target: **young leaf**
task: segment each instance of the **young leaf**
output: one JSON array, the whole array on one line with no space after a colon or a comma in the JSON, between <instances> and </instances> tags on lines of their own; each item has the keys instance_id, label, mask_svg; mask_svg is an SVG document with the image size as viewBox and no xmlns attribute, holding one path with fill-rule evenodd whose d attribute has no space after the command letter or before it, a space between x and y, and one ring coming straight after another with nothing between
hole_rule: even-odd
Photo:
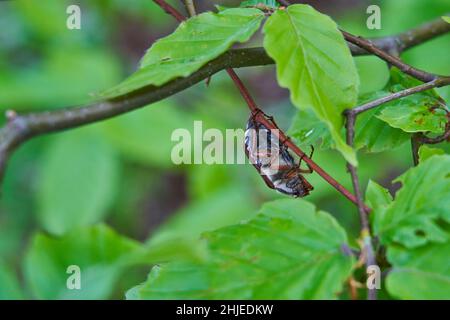
<instances>
[{"instance_id":1,"label":"young leaf","mask_svg":"<svg viewBox=\"0 0 450 320\"><path fill-rule=\"evenodd\" d=\"M331 137L328 126L321 120L317 117L311 109L304 109L302 110L298 110L292 121L291 125L289 129L288 133L290 137L295 139L298 144L302 146L307 146L315 143L321 140L321 148L326 149L332 147L332 142Z\"/></svg>"},{"instance_id":2,"label":"young leaf","mask_svg":"<svg viewBox=\"0 0 450 320\"><path fill-rule=\"evenodd\" d=\"M410 140L410 135L403 131L390 126L385 122L377 118L377 116L384 107L380 107L380 110L375 109L367 111L358 116L355 127L355 148L359 149L365 147L368 152L375 153L393 149L401 146L406 142Z\"/></svg>"},{"instance_id":3,"label":"young leaf","mask_svg":"<svg viewBox=\"0 0 450 320\"><path fill-rule=\"evenodd\" d=\"M89 225L97 222L105 217L112 202L118 181L118 160L113 148L95 131L82 129L59 136L52 142L42 160L42 170L37 188L38 218L43 228L50 233L61 235L75 227Z\"/></svg>"},{"instance_id":4,"label":"young leaf","mask_svg":"<svg viewBox=\"0 0 450 320\"><path fill-rule=\"evenodd\" d=\"M148 85L160 86L178 77L186 77L229 49L233 43L248 41L253 34L257 31L264 16L262 11L252 8L231 8L216 13L208 12L195 16L184 22L170 35L156 42L143 57L139 70L119 85L100 94L104 98L109 98L131 92Z\"/></svg>"},{"instance_id":5,"label":"young leaf","mask_svg":"<svg viewBox=\"0 0 450 320\"><path fill-rule=\"evenodd\" d=\"M433 244L413 249L409 249L394 247L390 247L387 254L388 260L392 265L392 269L387 278L386 283L387 288L390 294L395 297L405 299L448 299L450 295L450 281L449 270L450 242L440 244Z\"/></svg>"},{"instance_id":6,"label":"young leaf","mask_svg":"<svg viewBox=\"0 0 450 320\"><path fill-rule=\"evenodd\" d=\"M376 228L379 224L379 221L384 214L388 206L393 200L388 190L384 188L375 182L370 179L366 191L366 202L370 208L374 209L372 213L369 217L371 221L371 224L375 226L375 233L379 232Z\"/></svg>"},{"instance_id":7,"label":"young leaf","mask_svg":"<svg viewBox=\"0 0 450 320\"><path fill-rule=\"evenodd\" d=\"M450 17L448 16L442 16L442 19L448 23L450 23Z\"/></svg>"},{"instance_id":8,"label":"young leaf","mask_svg":"<svg viewBox=\"0 0 450 320\"><path fill-rule=\"evenodd\" d=\"M170 263L153 268L146 282L130 290L126 297L136 299L171 299L175 298L206 299L333 299L342 288L343 283L351 273L354 260L348 253L347 234L328 213L317 211L313 205L303 200L283 199L266 204L255 218L241 224L222 228L203 235L209 249L209 259L204 263Z\"/></svg>"},{"instance_id":9,"label":"young leaf","mask_svg":"<svg viewBox=\"0 0 450 320\"><path fill-rule=\"evenodd\" d=\"M299 108L312 108L317 116L326 123L337 148L352 165L357 163L354 151L344 141L341 135L341 129L343 125L342 111L354 106L357 100L359 79L354 62L349 49L335 22L327 16L318 12L308 5L293 5L284 10L277 10L268 20L264 28L264 46L267 52L276 61L278 82L282 86L290 89L292 102Z\"/></svg>"},{"instance_id":10,"label":"young leaf","mask_svg":"<svg viewBox=\"0 0 450 320\"><path fill-rule=\"evenodd\" d=\"M445 154L445 151L443 149L437 148L433 148L426 145L422 145L419 149L419 158L420 162L422 162L435 155L441 155Z\"/></svg>"},{"instance_id":11,"label":"young leaf","mask_svg":"<svg viewBox=\"0 0 450 320\"><path fill-rule=\"evenodd\" d=\"M379 210L381 208L388 206L392 201L392 197L387 189L384 188L375 182L371 180L369 180L368 186L366 192L366 200L368 205L375 211Z\"/></svg>"},{"instance_id":12,"label":"young leaf","mask_svg":"<svg viewBox=\"0 0 450 320\"><path fill-rule=\"evenodd\" d=\"M450 155L436 155L421 163L416 167L409 170L398 179L403 185L397 194L395 199L381 215L377 222L375 227L381 239L382 243L386 244L399 243L408 248L412 248L422 246L430 242L444 242L448 240L448 236L437 222L441 219L446 222L450 222L450 216L448 208L450 207Z\"/></svg>"}]
</instances>

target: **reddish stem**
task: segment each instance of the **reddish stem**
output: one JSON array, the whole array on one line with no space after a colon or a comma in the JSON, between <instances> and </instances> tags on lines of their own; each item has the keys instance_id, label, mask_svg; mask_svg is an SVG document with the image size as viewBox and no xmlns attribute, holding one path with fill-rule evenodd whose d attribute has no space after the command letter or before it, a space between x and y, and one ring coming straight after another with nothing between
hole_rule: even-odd
<instances>
[{"instance_id":1,"label":"reddish stem","mask_svg":"<svg viewBox=\"0 0 450 320\"><path fill-rule=\"evenodd\" d=\"M231 69L227 69L228 73L233 80L247 104L251 112L255 114L256 119L274 132L279 141L284 141L288 148L290 149L304 161L318 174L353 203L358 204L356 197L342 185L333 178L311 159L297 146L284 134L284 132L275 127L272 122L267 120L263 113L256 113L259 108L250 95L247 89L235 72ZM371 211L368 207L364 206L366 211Z\"/></svg>"},{"instance_id":2,"label":"reddish stem","mask_svg":"<svg viewBox=\"0 0 450 320\"><path fill-rule=\"evenodd\" d=\"M358 202L355 196L327 173L311 159L297 146L280 130L264 117L264 113L254 113L259 110L259 108L253 99L245 86L233 69L229 68L226 70L240 92L247 104L251 112L255 114L258 121L259 121L276 134L279 141L284 141L288 148L292 150L297 155L303 159L311 168L338 191L355 204L358 205ZM152 0L164 9L168 13L179 21L184 21L186 18L172 6L168 4L163 0ZM368 207L364 205L364 209L368 212L371 210Z\"/></svg>"},{"instance_id":3,"label":"reddish stem","mask_svg":"<svg viewBox=\"0 0 450 320\"><path fill-rule=\"evenodd\" d=\"M170 15L171 15L179 22L181 22L187 19L184 15L183 15L176 9L165 1L163 0L152 0L161 7L164 11Z\"/></svg>"}]
</instances>

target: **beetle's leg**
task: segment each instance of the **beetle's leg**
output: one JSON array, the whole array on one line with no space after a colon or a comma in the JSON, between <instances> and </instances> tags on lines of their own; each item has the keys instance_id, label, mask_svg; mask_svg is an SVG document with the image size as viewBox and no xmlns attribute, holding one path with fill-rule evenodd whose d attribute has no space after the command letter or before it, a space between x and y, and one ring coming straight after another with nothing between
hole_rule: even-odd
<instances>
[{"instance_id":1,"label":"beetle's leg","mask_svg":"<svg viewBox=\"0 0 450 320\"><path fill-rule=\"evenodd\" d=\"M270 166L270 168L275 170L282 171L288 171L292 169L292 166L286 165L280 165L278 166Z\"/></svg>"},{"instance_id":2,"label":"beetle's leg","mask_svg":"<svg viewBox=\"0 0 450 320\"><path fill-rule=\"evenodd\" d=\"M285 145L286 141L290 141L292 139L288 136L284 136L286 137L282 140L284 141L281 141L281 145Z\"/></svg>"},{"instance_id":3,"label":"beetle's leg","mask_svg":"<svg viewBox=\"0 0 450 320\"><path fill-rule=\"evenodd\" d=\"M252 110L251 112L252 118L255 118L258 114L262 113L263 115L267 117L267 116L260 108L256 108L256 110Z\"/></svg>"},{"instance_id":4,"label":"beetle's leg","mask_svg":"<svg viewBox=\"0 0 450 320\"><path fill-rule=\"evenodd\" d=\"M270 178L263 174L261 174L261 176L268 187L272 189L275 189L275 187L273 183L270 179Z\"/></svg>"},{"instance_id":5,"label":"beetle's leg","mask_svg":"<svg viewBox=\"0 0 450 320\"><path fill-rule=\"evenodd\" d=\"M304 156L304 154L300 159L298 165L299 171L302 173L312 173L313 171L313 170L309 164L307 162L308 169L301 169L300 167L302 159L303 161ZM310 145L311 149L311 151L309 157L311 160L314 153L314 149L313 145Z\"/></svg>"},{"instance_id":6,"label":"beetle's leg","mask_svg":"<svg viewBox=\"0 0 450 320\"><path fill-rule=\"evenodd\" d=\"M311 160L314 153L315 150L313 145L310 145L311 151L309 157Z\"/></svg>"}]
</instances>

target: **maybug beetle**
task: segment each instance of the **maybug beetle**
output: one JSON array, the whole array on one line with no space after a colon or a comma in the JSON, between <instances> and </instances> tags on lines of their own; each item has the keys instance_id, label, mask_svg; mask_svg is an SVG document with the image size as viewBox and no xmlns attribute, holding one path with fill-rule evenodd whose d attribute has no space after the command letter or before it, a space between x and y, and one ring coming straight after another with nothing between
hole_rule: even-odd
<instances>
[{"instance_id":1,"label":"maybug beetle","mask_svg":"<svg viewBox=\"0 0 450 320\"><path fill-rule=\"evenodd\" d=\"M276 190L282 193L296 197L302 197L306 196L313 190L313 186L303 177L302 173L312 173L313 171L308 165L308 169L301 169L300 166L302 159L301 157L297 165L284 142L280 142L277 135L271 130L277 130L268 128L257 119L257 114L260 113L273 124L275 128L278 128L272 117L269 117L260 110L252 113L248 121L245 133L245 153L248 159L261 175L268 187ZM312 156L314 149L312 149L310 157Z\"/></svg>"}]
</instances>

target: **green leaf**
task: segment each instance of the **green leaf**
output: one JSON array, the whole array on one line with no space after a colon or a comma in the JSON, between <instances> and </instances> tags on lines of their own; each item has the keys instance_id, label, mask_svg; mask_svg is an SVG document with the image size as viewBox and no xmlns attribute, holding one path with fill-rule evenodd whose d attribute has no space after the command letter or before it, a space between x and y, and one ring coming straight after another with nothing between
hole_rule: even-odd
<instances>
[{"instance_id":1,"label":"green leaf","mask_svg":"<svg viewBox=\"0 0 450 320\"><path fill-rule=\"evenodd\" d=\"M312 108L319 119L323 120L327 125L338 150L353 164L357 164L355 152L344 141L341 135L343 120L342 112L346 109L354 106L357 100L359 80L355 65L349 49L334 21L327 16L318 12L308 5L293 5L284 10L277 10L268 20L264 28L264 46L267 52L276 61L278 81L282 87L290 88L291 99L298 108Z\"/></svg>"},{"instance_id":2,"label":"green leaf","mask_svg":"<svg viewBox=\"0 0 450 320\"><path fill-rule=\"evenodd\" d=\"M379 220L384 214L388 206L393 200L388 190L384 188L375 182L370 179L366 191L366 202L369 207L373 209L369 217L371 221L371 224L375 226L375 234L379 232L376 228L379 224Z\"/></svg>"},{"instance_id":3,"label":"green leaf","mask_svg":"<svg viewBox=\"0 0 450 320\"><path fill-rule=\"evenodd\" d=\"M325 149L330 148L333 144L328 126L314 114L313 110L309 109L302 110L298 110L292 121L291 125L289 129L288 133L290 137L295 139L298 144L302 146L306 146L314 144L320 140L321 142L321 148Z\"/></svg>"},{"instance_id":4,"label":"green leaf","mask_svg":"<svg viewBox=\"0 0 450 320\"><path fill-rule=\"evenodd\" d=\"M355 126L355 146L357 149L365 147L368 152L380 152L398 147L402 145L410 139L410 135L398 129L391 127L385 122L377 118L377 115L383 110L384 106L380 106L380 107L369 110L359 115L357 118ZM388 95L390 91L381 90L376 92L364 95L360 98L358 104L361 105Z\"/></svg>"},{"instance_id":5,"label":"green leaf","mask_svg":"<svg viewBox=\"0 0 450 320\"><path fill-rule=\"evenodd\" d=\"M433 148L426 145L421 145L419 149L419 158L420 162L422 162L435 155L441 155L445 154L445 151L443 149L437 148Z\"/></svg>"},{"instance_id":6,"label":"green leaf","mask_svg":"<svg viewBox=\"0 0 450 320\"><path fill-rule=\"evenodd\" d=\"M157 41L144 56L139 70L119 85L102 93L101 96L109 98L128 93L148 85L160 86L178 77L186 77L226 51L236 42L246 42L257 31L264 16L262 11L252 8L231 8L217 13L207 12L191 18L183 23L170 35Z\"/></svg>"},{"instance_id":7,"label":"green leaf","mask_svg":"<svg viewBox=\"0 0 450 320\"><path fill-rule=\"evenodd\" d=\"M392 127L401 129L406 132L430 132L440 134L444 132L447 120L445 106L442 99L435 90L428 90L386 103L377 117L387 123ZM385 90L389 92L396 92L422 84L423 83L402 72L396 68L391 68L391 78Z\"/></svg>"},{"instance_id":8,"label":"green leaf","mask_svg":"<svg viewBox=\"0 0 450 320\"><path fill-rule=\"evenodd\" d=\"M442 16L442 19L448 23L450 23L450 17L448 16Z\"/></svg>"},{"instance_id":9,"label":"green leaf","mask_svg":"<svg viewBox=\"0 0 450 320\"><path fill-rule=\"evenodd\" d=\"M14 300L23 299L23 293L16 275L9 267L4 264L2 260L0 260L0 300Z\"/></svg>"},{"instance_id":10,"label":"green leaf","mask_svg":"<svg viewBox=\"0 0 450 320\"><path fill-rule=\"evenodd\" d=\"M413 249L409 249L394 247L389 247L387 256L393 267L386 280L386 285L390 294L395 297L405 299L448 299L450 296L450 266L449 262L450 250L450 242L429 245Z\"/></svg>"},{"instance_id":11,"label":"green leaf","mask_svg":"<svg viewBox=\"0 0 450 320\"><path fill-rule=\"evenodd\" d=\"M450 207L450 155L444 155L438 156L436 155L421 163L416 167L409 170L395 181L401 181L403 186L398 192L395 199L381 215L375 226L383 244L399 243L409 248L418 247L430 242L443 242L448 241L448 235L443 231L442 226L437 222L441 219L450 223L450 216L448 208Z\"/></svg>"},{"instance_id":12,"label":"green leaf","mask_svg":"<svg viewBox=\"0 0 450 320\"><path fill-rule=\"evenodd\" d=\"M371 180L369 180L368 185L366 192L366 197L367 203L370 207L376 211L388 205L392 202L392 197L387 189L384 188L375 182Z\"/></svg>"},{"instance_id":13,"label":"green leaf","mask_svg":"<svg viewBox=\"0 0 450 320\"><path fill-rule=\"evenodd\" d=\"M126 297L132 299L171 299L175 298L188 299L327 299L334 298L342 288L344 282L351 273L354 259L345 253L348 248L346 233L330 215L321 211L316 211L314 205L303 200L284 199L266 204L261 210L259 215L246 222L207 233L204 237L210 251L209 259L204 263L170 263L153 268L146 282L130 290Z\"/></svg>"},{"instance_id":14,"label":"green leaf","mask_svg":"<svg viewBox=\"0 0 450 320\"><path fill-rule=\"evenodd\" d=\"M445 110L439 108L430 110L431 105L427 105L425 101L416 102L411 98L406 97L390 104L386 107L376 116L387 123L392 127L401 129L406 132L430 132L438 134L442 134L444 132L447 119Z\"/></svg>"},{"instance_id":15,"label":"green leaf","mask_svg":"<svg viewBox=\"0 0 450 320\"><path fill-rule=\"evenodd\" d=\"M368 152L375 153L393 149L401 146L410 139L410 135L401 130L391 127L385 122L377 118L377 116L381 111L383 107L378 108L380 109L373 109L365 112L359 115L356 122L355 137L355 148L359 149L365 147Z\"/></svg>"},{"instance_id":16,"label":"green leaf","mask_svg":"<svg viewBox=\"0 0 450 320\"><path fill-rule=\"evenodd\" d=\"M102 138L95 130L83 129L63 134L55 138L49 146L42 160L42 171L38 180L37 192L38 216L40 223L45 230L51 233L60 235L75 227L88 225L98 222L105 217L114 198L118 180L118 159L113 149Z\"/></svg>"},{"instance_id":17,"label":"green leaf","mask_svg":"<svg viewBox=\"0 0 450 320\"><path fill-rule=\"evenodd\" d=\"M105 226L96 226L88 229L82 229L74 230L61 238L56 238L40 233L34 236L25 256L24 269L26 280L34 296L39 299L104 299L110 296L114 284L127 265L129 260L139 249L138 243L121 236ZM66 283L71 274L67 272L67 268L72 265L79 266L81 273L81 290L68 289Z\"/></svg>"}]
</instances>

